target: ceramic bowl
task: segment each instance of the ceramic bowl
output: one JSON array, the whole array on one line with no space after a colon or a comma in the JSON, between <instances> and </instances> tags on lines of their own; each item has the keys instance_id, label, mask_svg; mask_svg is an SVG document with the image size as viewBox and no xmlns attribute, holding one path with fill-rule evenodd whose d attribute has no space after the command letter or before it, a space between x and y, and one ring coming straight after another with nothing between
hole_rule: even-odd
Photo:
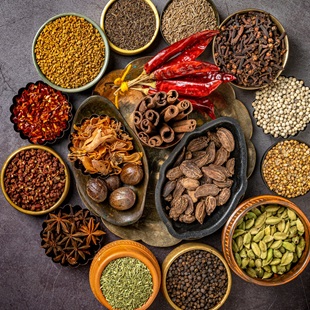
<instances>
[{"instance_id":1,"label":"ceramic bowl","mask_svg":"<svg viewBox=\"0 0 310 310\"><path fill-rule=\"evenodd\" d=\"M1 171L1 188L6 199L12 207L21 212L30 215L43 215L55 210L64 202L69 191L70 185L70 173L68 168L66 164L59 154L52 149L46 146L34 145L29 145L20 148L16 150L12 153L9 156L5 161ZM49 208L45 210L35 211L30 210L32 209L27 209L23 208L15 203L14 203L6 189L6 171L11 162L15 157L19 153L27 150L42 150L51 154L58 159L59 162L64 166L65 178L65 183L62 195L60 197L56 203ZM37 195L41 195L38 192Z\"/></svg>"},{"instance_id":2,"label":"ceramic bowl","mask_svg":"<svg viewBox=\"0 0 310 310\"><path fill-rule=\"evenodd\" d=\"M145 3L150 6L154 14L155 20L155 30L153 35L151 39L148 43L141 47L133 50L125 49L119 47L113 43L112 42L111 38L107 37L110 46L113 51L121 55L129 56L136 55L143 52L144 51L151 46L151 45L155 40L157 36L159 30L160 20L159 15L157 9L151 0L144 0ZM101 27L106 33L105 28L105 19L108 11L114 3L118 1L119 0L110 0L106 5L103 10L101 15L100 24Z\"/></svg>"},{"instance_id":3,"label":"ceramic bowl","mask_svg":"<svg viewBox=\"0 0 310 310\"><path fill-rule=\"evenodd\" d=\"M220 308L224 304L228 297L230 293L232 284L232 278L230 270L228 265L225 259L219 251L212 247L208 245L202 243L194 242L189 242L191 243L186 243L179 246L174 249L167 255L162 264L162 288L163 294L169 304L173 309L178 310L182 309L170 298L169 293L167 287L167 280L169 272L171 265L179 259L184 254L189 252L200 251L205 251L205 252L215 256L221 261L225 268L227 275L227 288L225 293L223 297L219 303L215 306L209 309L215 310Z\"/></svg>"},{"instance_id":4,"label":"ceramic bowl","mask_svg":"<svg viewBox=\"0 0 310 310\"><path fill-rule=\"evenodd\" d=\"M160 17L160 31L163 38L168 45L175 43L168 39L167 38L164 34L165 33L163 23L163 17L166 11L170 5L174 2L178 2L178 0L169 0L165 5ZM213 1L211 0L206 0L204 1L208 2L212 9L213 10L216 22L216 26L219 26L220 22L220 19L218 11ZM177 32L179 26L180 28L180 24L173 22L175 23L171 23L172 28L173 32ZM196 9L195 4L196 3L189 3L187 8L191 11L193 11ZM185 25L181 25L181 31L182 30L184 26ZM191 29L194 29L193 25L192 27L191 25ZM200 31L201 31L205 29L201 29ZM200 22L199 19L198 22ZM180 40L182 39L181 37Z\"/></svg>"},{"instance_id":5,"label":"ceramic bowl","mask_svg":"<svg viewBox=\"0 0 310 310\"><path fill-rule=\"evenodd\" d=\"M283 42L286 52L282 56L282 69L278 69L278 71L274 74L274 78L270 82L265 82L260 86L247 86L237 82L238 79L231 84L241 89L248 90L253 90L260 89L269 85L282 73L287 63L288 58L289 54L289 44L288 37L289 36L285 35ZM280 34L286 34L285 29L277 18L271 14L263 10L251 8L247 9L241 10L230 15L220 24L219 29L223 29L234 20L237 16L241 14L245 14L250 12L259 13L263 13L269 15L272 22L276 25L278 29ZM219 35L214 37L212 49L213 57L215 64L219 66L223 70L224 67L227 72L226 66L227 64L222 61L219 61L216 55L216 41ZM235 76L238 78L238 72ZM242 70L242 66L241 69L237 68L238 70ZM246 58L245 62L248 59ZM265 43L265 45L269 42Z\"/></svg>"},{"instance_id":6,"label":"ceramic bowl","mask_svg":"<svg viewBox=\"0 0 310 310\"><path fill-rule=\"evenodd\" d=\"M251 283L263 286L277 286L285 284L297 278L308 265L310 258L310 245L309 241L310 237L310 224L307 217L298 206L289 200L279 196L267 195L262 195L247 199L240 204L231 215L222 231L222 247L225 259L234 273L244 280ZM301 221L303 223L304 229L305 248L301 256L297 262L292 264L291 270L281 275L275 274L271 277L267 279L256 278L248 275L244 270L239 267L234 255L232 238L238 225L243 217L250 211L258 207L268 205L277 205L282 206L294 211Z\"/></svg>"},{"instance_id":7,"label":"ceramic bowl","mask_svg":"<svg viewBox=\"0 0 310 310\"><path fill-rule=\"evenodd\" d=\"M153 282L153 291L148 300L138 309L143 310L149 308L154 301L159 291L161 283L161 270L156 258L150 250L143 245L137 242L129 240L119 240L112 242L102 248L95 256L91 264L89 274L89 279L91 290L99 302L108 309L113 309L106 299L100 287L100 280L103 272L109 263L117 259L129 257L137 259L145 265L149 270L151 274Z\"/></svg>"},{"instance_id":8,"label":"ceramic bowl","mask_svg":"<svg viewBox=\"0 0 310 310\"><path fill-rule=\"evenodd\" d=\"M42 229L40 233L41 241L41 247L45 249L45 254L52 259L53 263L58 263L63 266L69 266L76 267L85 265L89 263L102 246L102 242L105 234L102 227L102 223L100 219L92 214L87 209L83 209L78 205L73 206L67 204L48 214L47 218L42 222ZM58 240L59 243L57 249L47 246L54 240ZM84 254L75 257L76 253L74 250L74 246L80 246L79 252ZM95 233L92 237L90 233ZM71 238L74 233L75 237ZM88 245L83 251L83 247L87 246ZM81 245L77 243L81 241Z\"/></svg>"},{"instance_id":9,"label":"ceramic bowl","mask_svg":"<svg viewBox=\"0 0 310 310\"><path fill-rule=\"evenodd\" d=\"M106 70L109 62L110 54L110 50L108 42L106 36L102 30L94 21L87 17L83 15L75 13L63 13L55 16L46 21L40 28L37 32L34 38L32 45L32 59L35 67L41 79L46 83L52 87L58 90L69 93L74 93L84 91L92 87L99 82ZM99 72L96 77L92 80L83 85L79 86L75 88L66 88L56 84L49 80L41 70L36 58L35 50L38 38L46 26L50 23L56 20L68 16L76 16L84 19L92 25L99 33L103 41L104 45L104 61L102 66Z\"/></svg>"},{"instance_id":10,"label":"ceramic bowl","mask_svg":"<svg viewBox=\"0 0 310 310\"><path fill-rule=\"evenodd\" d=\"M228 117L222 117L206 123L192 132L185 135L181 142L175 148L168 158L161 167L159 179L156 186L155 195L155 200L157 212L172 236L179 239L198 239L204 237L213 233L222 227L243 197L247 187L247 179L246 175L247 165L247 149L243 133L237 121ZM196 221L189 224L182 222L172 220L166 210L167 204L163 196L163 189L167 180L166 174L169 169L174 167L174 163L181 153L183 148L193 139L198 137L207 135L209 131L213 132L219 127L223 127L231 131L235 140L235 149L230 155L235 158L235 172L232 178L233 182L231 189L231 196L224 206L216 207L209 217L207 216L202 225Z\"/></svg>"},{"instance_id":11,"label":"ceramic bowl","mask_svg":"<svg viewBox=\"0 0 310 310\"><path fill-rule=\"evenodd\" d=\"M27 139L31 143L42 145L51 145L56 143L63 138L65 134L69 129L72 118L72 106L67 95L59 91L54 89L50 86L42 81L38 81L34 83L29 83L23 88L19 89L18 94L13 97L13 102L10 108L11 114L10 119L14 126L14 130L19 133L22 139ZM61 112L61 115L56 113L50 118L51 113L47 114L49 106L46 102L48 101L47 96L50 97L51 95L55 98L61 98L61 103L58 103L57 108ZM27 118L27 114L30 108L33 104L32 100L28 94L37 94L38 96L37 106L33 109L36 117ZM31 121L34 119L38 119L34 125L39 133L33 134L33 132L28 132L28 128L32 125ZM44 137L47 128L49 128L49 137ZM55 101L49 109L55 109ZM59 131L54 129L61 125L62 127ZM47 121L40 119L46 117L48 114ZM41 104L46 108L42 110L40 107ZM18 118L22 115L22 121ZM46 129L42 127L47 126ZM44 138L38 138L38 136L42 137Z\"/></svg>"}]
</instances>

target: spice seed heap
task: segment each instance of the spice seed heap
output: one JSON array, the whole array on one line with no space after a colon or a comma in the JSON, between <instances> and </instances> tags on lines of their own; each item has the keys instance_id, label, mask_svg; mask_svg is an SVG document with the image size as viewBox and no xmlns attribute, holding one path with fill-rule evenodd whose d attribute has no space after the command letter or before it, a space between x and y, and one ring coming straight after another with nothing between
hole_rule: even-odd
<instances>
[{"instance_id":1,"label":"spice seed heap","mask_svg":"<svg viewBox=\"0 0 310 310\"><path fill-rule=\"evenodd\" d=\"M213 30L217 28L217 20L213 8L207 0L173 0L167 7L164 11L162 17L161 26L161 30L164 37L170 44L174 43L197 32L208 29Z\"/></svg>"},{"instance_id":2,"label":"spice seed heap","mask_svg":"<svg viewBox=\"0 0 310 310\"><path fill-rule=\"evenodd\" d=\"M255 100L252 104L254 111L254 116L257 121L257 125L261 127L266 134L270 134L276 137L282 136L284 138L298 133L299 131L304 129L310 120L310 92L309 87L304 86L304 82L293 77L288 77L280 76L273 84L261 90L256 92Z\"/></svg>"},{"instance_id":3,"label":"spice seed heap","mask_svg":"<svg viewBox=\"0 0 310 310\"><path fill-rule=\"evenodd\" d=\"M267 185L271 190L284 197L291 198L306 194L310 189L310 149L308 145L295 140L286 140L278 143L267 152L262 164L262 174Z\"/></svg>"},{"instance_id":4,"label":"spice seed heap","mask_svg":"<svg viewBox=\"0 0 310 310\"><path fill-rule=\"evenodd\" d=\"M167 274L166 285L168 294L172 301L181 309L210 309L216 306L223 298L227 290L228 282L228 278L227 273L223 264L219 258L213 254L200 250L195 250L183 254L172 263Z\"/></svg>"},{"instance_id":5,"label":"spice seed heap","mask_svg":"<svg viewBox=\"0 0 310 310\"><path fill-rule=\"evenodd\" d=\"M153 280L150 272L146 265L136 258L126 257L122 258L119 258L112 261L106 266L102 273L100 281L101 289L104 296L113 309L126 310L133 310L139 308L145 304L153 292Z\"/></svg>"},{"instance_id":6,"label":"spice seed heap","mask_svg":"<svg viewBox=\"0 0 310 310\"><path fill-rule=\"evenodd\" d=\"M141 48L151 41L156 29L156 22L154 13L150 6L143 0L117 0L108 9L104 21L104 27L106 35L113 44L119 48L126 50L135 50Z\"/></svg>"},{"instance_id":7,"label":"spice seed heap","mask_svg":"<svg viewBox=\"0 0 310 310\"><path fill-rule=\"evenodd\" d=\"M63 16L47 24L43 29L39 35L35 47L35 57L39 67L45 77L55 84L61 87L70 89L80 87L92 81L99 73L104 64L105 54L105 48L103 40L98 30L90 23L83 18L75 16Z\"/></svg>"}]
</instances>

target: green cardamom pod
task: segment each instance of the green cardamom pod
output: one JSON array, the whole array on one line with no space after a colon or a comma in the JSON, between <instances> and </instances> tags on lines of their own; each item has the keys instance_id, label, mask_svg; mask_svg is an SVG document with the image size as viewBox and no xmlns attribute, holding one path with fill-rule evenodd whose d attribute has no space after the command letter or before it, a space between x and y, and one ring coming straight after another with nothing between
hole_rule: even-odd
<instances>
[{"instance_id":1,"label":"green cardamom pod","mask_svg":"<svg viewBox=\"0 0 310 310\"><path fill-rule=\"evenodd\" d=\"M288 217L287 209L285 209L282 213L280 217L283 219L287 219Z\"/></svg>"},{"instance_id":2,"label":"green cardamom pod","mask_svg":"<svg viewBox=\"0 0 310 310\"><path fill-rule=\"evenodd\" d=\"M254 268L255 267L255 263L254 259L250 259L248 266L251 268Z\"/></svg>"},{"instance_id":3,"label":"green cardamom pod","mask_svg":"<svg viewBox=\"0 0 310 310\"><path fill-rule=\"evenodd\" d=\"M247 267L250 261L251 260L247 257L246 257L242 259L241 264L241 268L244 269Z\"/></svg>"},{"instance_id":4,"label":"green cardamom pod","mask_svg":"<svg viewBox=\"0 0 310 310\"><path fill-rule=\"evenodd\" d=\"M304 249L306 244L305 241L304 237L300 237L300 241L298 245L298 247L300 247L303 251Z\"/></svg>"},{"instance_id":5,"label":"green cardamom pod","mask_svg":"<svg viewBox=\"0 0 310 310\"><path fill-rule=\"evenodd\" d=\"M283 232L285 228L286 223L285 220L282 219L277 225L277 228L279 232Z\"/></svg>"},{"instance_id":6,"label":"green cardamom pod","mask_svg":"<svg viewBox=\"0 0 310 310\"><path fill-rule=\"evenodd\" d=\"M248 249L250 250L247 250L247 256L251 259L255 259L256 257L252 249Z\"/></svg>"},{"instance_id":7,"label":"green cardamom pod","mask_svg":"<svg viewBox=\"0 0 310 310\"><path fill-rule=\"evenodd\" d=\"M254 224L255 220L256 219L252 218L248 220L245 222L245 229L247 230L251 228Z\"/></svg>"},{"instance_id":8,"label":"green cardamom pod","mask_svg":"<svg viewBox=\"0 0 310 310\"><path fill-rule=\"evenodd\" d=\"M286 273L287 271L285 266L277 266L277 273L281 275L282 274Z\"/></svg>"},{"instance_id":9,"label":"green cardamom pod","mask_svg":"<svg viewBox=\"0 0 310 310\"><path fill-rule=\"evenodd\" d=\"M266 226L264 230L266 236L267 235L271 235L271 229L269 224L268 226Z\"/></svg>"},{"instance_id":10,"label":"green cardamom pod","mask_svg":"<svg viewBox=\"0 0 310 310\"><path fill-rule=\"evenodd\" d=\"M289 251L294 252L296 251L296 247L295 244L291 243L292 242L283 241L282 245L285 249Z\"/></svg>"},{"instance_id":11,"label":"green cardamom pod","mask_svg":"<svg viewBox=\"0 0 310 310\"><path fill-rule=\"evenodd\" d=\"M296 245L299 243L300 239L300 237L298 236L296 236L292 238L292 242Z\"/></svg>"},{"instance_id":12,"label":"green cardamom pod","mask_svg":"<svg viewBox=\"0 0 310 310\"><path fill-rule=\"evenodd\" d=\"M233 252L238 252L239 250L239 249L235 240L232 240L232 248Z\"/></svg>"},{"instance_id":13,"label":"green cardamom pod","mask_svg":"<svg viewBox=\"0 0 310 310\"><path fill-rule=\"evenodd\" d=\"M289 238L292 238L298 234L297 226L293 226L289 228L288 235Z\"/></svg>"},{"instance_id":14,"label":"green cardamom pod","mask_svg":"<svg viewBox=\"0 0 310 310\"><path fill-rule=\"evenodd\" d=\"M260 259L261 258L262 259L266 259L267 257L267 251L261 251Z\"/></svg>"},{"instance_id":15,"label":"green cardamom pod","mask_svg":"<svg viewBox=\"0 0 310 310\"><path fill-rule=\"evenodd\" d=\"M267 243L274 240L274 237L271 235L265 235L263 239L264 242Z\"/></svg>"},{"instance_id":16,"label":"green cardamom pod","mask_svg":"<svg viewBox=\"0 0 310 310\"><path fill-rule=\"evenodd\" d=\"M279 251L283 254L287 251L282 245L279 249Z\"/></svg>"},{"instance_id":17,"label":"green cardamom pod","mask_svg":"<svg viewBox=\"0 0 310 310\"><path fill-rule=\"evenodd\" d=\"M239 228L235 229L233 236L233 238L235 238L239 236L244 234L246 231L242 229L237 229Z\"/></svg>"},{"instance_id":18,"label":"green cardamom pod","mask_svg":"<svg viewBox=\"0 0 310 310\"><path fill-rule=\"evenodd\" d=\"M277 265L272 265L271 268L273 273L277 274L278 270Z\"/></svg>"},{"instance_id":19,"label":"green cardamom pod","mask_svg":"<svg viewBox=\"0 0 310 310\"><path fill-rule=\"evenodd\" d=\"M257 268L261 268L262 266L262 260L260 259L255 259L255 265Z\"/></svg>"},{"instance_id":20,"label":"green cardamom pod","mask_svg":"<svg viewBox=\"0 0 310 310\"><path fill-rule=\"evenodd\" d=\"M257 216L254 212L250 211L249 211L246 216L247 216L248 219L256 219L257 217Z\"/></svg>"},{"instance_id":21,"label":"green cardamom pod","mask_svg":"<svg viewBox=\"0 0 310 310\"><path fill-rule=\"evenodd\" d=\"M278 205L269 205L265 207L265 211L270 212L277 212L280 208L280 206Z\"/></svg>"},{"instance_id":22,"label":"green cardamom pod","mask_svg":"<svg viewBox=\"0 0 310 310\"><path fill-rule=\"evenodd\" d=\"M277 212L277 215L280 216L286 209L286 207L283 207L283 206L279 208Z\"/></svg>"},{"instance_id":23,"label":"green cardamom pod","mask_svg":"<svg viewBox=\"0 0 310 310\"><path fill-rule=\"evenodd\" d=\"M244 244L244 246L247 250L251 248L251 243L247 243L249 244Z\"/></svg>"},{"instance_id":24,"label":"green cardamom pod","mask_svg":"<svg viewBox=\"0 0 310 310\"><path fill-rule=\"evenodd\" d=\"M279 249L274 249L273 252L275 258L282 258L283 255L282 255L281 251L277 250Z\"/></svg>"},{"instance_id":25,"label":"green cardamom pod","mask_svg":"<svg viewBox=\"0 0 310 310\"><path fill-rule=\"evenodd\" d=\"M270 273L271 271L272 273L271 268L269 265L264 266L262 267L265 271Z\"/></svg>"},{"instance_id":26,"label":"green cardamom pod","mask_svg":"<svg viewBox=\"0 0 310 310\"><path fill-rule=\"evenodd\" d=\"M259 241L259 246L262 252L267 252L267 246L266 242L265 242L262 240Z\"/></svg>"},{"instance_id":27,"label":"green cardamom pod","mask_svg":"<svg viewBox=\"0 0 310 310\"><path fill-rule=\"evenodd\" d=\"M249 233L251 232L247 232L243 237L243 244L249 244L251 242L252 238L251 234Z\"/></svg>"},{"instance_id":28,"label":"green cardamom pod","mask_svg":"<svg viewBox=\"0 0 310 310\"><path fill-rule=\"evenodd\" d=\"M253 278L257 278L257 276L256 272L252 267L251 269L250 267L246 269L246 273L251 277Z\"/></svg>"},{"instance_id":29,"label":"green cardamom pod","mask_svg":"<svg viewBox=\"0 0 310 310\"><path fill-rule=\"evenodd\" d=\"M265 213L261 213L263 214L259 215L255 221L254 227L255 226L257 228L259 228L263 226L264 223L265 225L267 214Z\"/></svg>"},{"instance_id":30,"label":"green cardamom pod","mask_svg":"<svg viewBox=\"0 0 310 310\"><path fill-rule=\"evenodd\" d=\"M273 236L275 240L284 240L286 239L288 235L286 233L282 232L276 232Z\"/></svg>"},{"instance_id":31,"label":"green cardamom pod","mask_svg":"<svg viewBox=\"0 0 310 310\"><path fill-rule=\"evenodd\" d=\"M241 235L237 237L236 237L235 241L236 241L237 246L240 252L242 250L243 246L243 236Z\"/></svg>"},{"instance_id":32,"label":"green cardamom pod","mask_svg":"<svg viewBox=\"0 0 310 310\"><path fill-rule=\"evenodd\" d=\"M290 221L290 225L291 227L296 225L296 220L292 220L294 221Z\"/></svg>"},{"instance_id":33,"label":"green cardamom pod","mask_svg":"<svg viewBox=\"0 0 310 310\"><path fill-rule=\"evenodd\" d=\"M243 221L239 226L238 228L243 230L247 229L245 227L245 221Z\"/></svg>"},{"instance_id":34,"label":"green cardamom pod","mask_svg":"<svg viewBox=\"0 0 310 310\"><path fill-rule=\"evenodd\" d=\"M258 244L254 242L251 243L251 248L256 256L259 257L260 257L261 253L261 251Z\"/></svg>"},{"instance_id":35,"label":"green cardamom pod","mask_svg":"<svg viewBox=\"0 0 310 310\"><path fill-rule=\"evenodd\" d=\"M299 235L303 235L305 231L304 226L300 219L299 218L296 220L296 224L298 232Z\"/></svg>"},{"instance_id":36,"label":"green cardamom pod","mask_svg":"<svg viewBox=\"0 0 310 310\"><path fill-rule=\"evenodd\" d=\"M290 220L293 221L297 219L297 217L296 213L292 210L291 209L287 209L287 213Z\"/></svg>"},{"instance_id":37,"label":"green cardamom pod","mask_svg":"<svg viewBox=\"0 0 310 310\"><path fill-rule=\"evenodd\" d=\"M236 227L239 228L239 226L243 223L244 219L245 218L242 218L237 222Z\"/></svg>"},{"instance_id":38,"label":"green cardamom pod","mask_svg":"<svg viewBox=\"0 0 310 310\"><path fill-rule=\"evenodd\" d=\"M271 267L273 265L277 265L281 263L281 259L279 258L274 258L270 263Z\"/></svg>"},{"instance_id":39,"label":"green cardamom pod","mask_svg":"<svg viewBox=\"0 0 310 310\"><path fill-rule=\"evenodd\" d=\"M255 270L258 278L262 278L264 273L264 270L261 268L256 268Z\"/></svg>"},{"instance_id":40,"label":"green cardamom pod","mask_svg":"<svg viewBox=\"0 0 310 310\"><path fill-rule=\"evenodd\" d=\"M247 257L248 256L245 248L243 248L239 253L240 257L243 258Z\"/></svg>"},{"instance_id":41,"label":"green cardamom pod","mask_svg":"<svg viewBox=\"0 0 310 310\"><path fill-rule=\"evenodd\" d=\"M262 239L263 239L264 235L265 235L264 230L262 230L259 232L253 237L253 241L257 243L258 242Z\"/></svg>"},{"instance_id":42,"label":"green cardamom pod","mask_svg":"<svg viewBox=\"0 0 310 310\"><path fill-rule=\"evenodd\" d=\"M275 225L279 223L281 221L281 217L277 217L271 216L272 217L267 217L265 223L268 225Z\"/></svg>"},{"instance_id":43,"label":"green cardamom pod","mask_svg":"<svg viewBox=\"0 0 310 310\"><path fill-rule=\"evenodd\" d=\"M289 264L284 267L286 268L286 272L290 271L291 267L292 267L292 263Z\"/></svg>"},{"instance_id":44,"label":"green cardamom pod","mask_svg":"<svg viewBox=\"0 0 310 310\"><path fill-rule=\"evenodd\" d=\"M284 253L284 255L282 257L280 265L283 266L285 266L289 264L293 261L294 256L293 253L288 251L289 252Z\"/></svg>"},{"instance_id":45,"label":"green cardamom pod","mask_svg":"<svg viewBox=\"0 0 310 310\"><path fill-rule=\"evenodd\" d=\"M298 259L298 257L297 253L293 253L293 258L292 263L297 263Z\"/></svg>"},{"instance_id":46,"label":"green cardamom pod","mask_svg":"<svg viewBox=\"0 0 310 310\"><path fill-rule=\"evenodd\" d=\"M252 227L249 232L250 232L251 235L255 235L261 230L259 228L253 227Z\"/></svg>"},{"instance_id":47,"label":"green cardamom pod","mask_svg":"<svg viewBox=\"0 0 310 310\"><path fill-rule=\"evenodd\" d=\"M267 279L271 278L271 277L273 274L273 272L271 272L265 271L263 275L262 279Z\"/></svg>"},{"instance_id":48,"label":"green cardamom pod","mask_svg":"<svg viewBox=\"0 0 310 310\"><path fill-rule=\"evenodd\" d=\"M281 240L277 240L273 242L270 246L271 249L279 249L282 245L282 241Z\"/></svg>"},{"instance_id":49,"label":"green cardamom pod","mask_svg":"<svg viewBox=\"0 0 310 310\"><path fill-rule=\"evenodd\" d=\"M270 226L270 234L273 235L274 235L275 232L277 232L277 229L275 225L271 225L273 226Z\"/></svg>"},{"instance_id":50,"label":"green cardamom pod","mask_svg":"<svg viewBox=\"0 0 310 310\"><path fill-rule=\"evenodd\" d=\"M297 245L296 251L297 257L300 258L302 256L303 250L298 246Z\"/></svg>"},{"instance_id":51,"label":"green cardamom pod","mask_svg":"<svg viewBox=\"0 0 310 310\"><path fill-rule=\"evenodd\" d=\"M236 262L239 267L241 266L241 258L239 254L240 253L234 253L235 258Z\"/></svg>"},{"instance_id":52,"label":"green cardamom pod","mask_svg":"<svg viewBox=\"0 0 310 310\"><path fill-rule=\"evenodd\" d=\"M262 213L258 207L253 209L252 208L252 212L256 214L256 216L258 216L262 214Z\"/></svg>"}]
</instances>

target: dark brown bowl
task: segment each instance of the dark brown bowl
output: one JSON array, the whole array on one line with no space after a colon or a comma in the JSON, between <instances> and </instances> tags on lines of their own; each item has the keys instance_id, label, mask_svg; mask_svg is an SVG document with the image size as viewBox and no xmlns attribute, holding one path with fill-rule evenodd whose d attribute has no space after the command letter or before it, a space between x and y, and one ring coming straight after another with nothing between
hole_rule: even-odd
<instances>
[{"instance_id":1,"label":"dark brown bowl","mask_svg":"<svg viewBox=\"0 0 310 310\"><path fill-rule=\"evenodd\" d=\"M69 99L67 95L53 88L47 84L42 81L38 81L34 83L27 83L26 87L20 88L17 95L14 96L12 100L13 102L10 108L11 115L10 120L14 125L14 130L19 133L22 139L27 139L30 143L34 144L43 145L52 145L56 143L64 137L65 133L69 130L72 119L72 105L69 101ZM58 94L58 96L63 96L66 101L68 105L68 111L66 123L65 128L60 131L59 134L49 139L39 140L37 142L33 142L33 137L29 134L25 133L25 131L18 129L17 123L14 119L16 116L14 112L18 104L17 100L23 96L24 91L28 91L31 86L44 87L45 91L47 89L54 92ZM35 116L41 116L37 112Z\"/></svg>"}]
</instances>

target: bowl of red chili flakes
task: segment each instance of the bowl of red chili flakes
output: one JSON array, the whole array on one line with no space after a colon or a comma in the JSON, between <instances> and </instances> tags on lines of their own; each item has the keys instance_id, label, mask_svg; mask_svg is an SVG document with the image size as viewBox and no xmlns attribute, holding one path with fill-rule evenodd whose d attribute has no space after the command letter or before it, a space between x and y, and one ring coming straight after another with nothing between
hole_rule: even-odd
<instances>
[{"instance_id":1,"label":"bowl of red chili flakes","mask_svg":"<svg viewBox=\"0 0 310 310\"><path fill-rule=\"evenodd\" d=\"M28 139L29 143L41 145L53 144L63 137L66 131L69 129L72 118L72 106L67 95L55 89L40 80L35 83L28 83L25 87L20 89L17 95L13 97L13 103L10 108L11 114L10 120L14 125L14 130L19 133L22 139Z\"/></svg>"}]
</instances>

